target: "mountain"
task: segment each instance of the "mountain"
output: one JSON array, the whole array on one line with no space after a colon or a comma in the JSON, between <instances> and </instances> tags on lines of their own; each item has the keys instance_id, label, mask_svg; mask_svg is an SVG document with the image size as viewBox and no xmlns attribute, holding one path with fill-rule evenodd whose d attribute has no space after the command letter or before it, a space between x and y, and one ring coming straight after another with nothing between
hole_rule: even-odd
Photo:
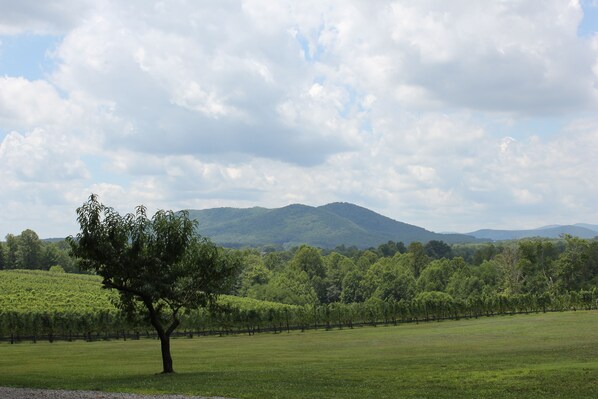
<instances>
[{"instance_id":1,"label":"mountain","mask_svg":"<svg viewBox=\"0 0 598 399\"><path fill-rule=\"evenodd\" d=\"M594 231L598 233L598 225L592 224L581 223L577 223L573 226L581 227Z\"/></svg>"},{"instance_id":2,"label":"mountain","mask_svg":"<svg viewBox=\"0 0 598 399\"><path fill-rule=\"evenodd\" d=\"M218 208L188 211L191 218L198 220L200 233L211 238L215 243L229 247L260 246L271 244L280 245L286 248L303 244L326 248L332 248L341 245L363 248L377 246L390 240L407 244L414 241L427 242L431 240L440 240L450 243L472 242L477 241L474 237L461 234L438 234L416 226L396 221L365 208L350 203L333 203L318 207L297 204L271 209L257 207L244 209L234 208Z\"/></svg>"},{"instance_id":3,"label":"mountain","mask_svg":"<svg viewBox=\"0 0 598 399\"><path fill-rule=\"evenodd\" d=\"M568 234L574 236L587 239L598 236L598 229L595 231L586 227L582 227L582 223L575 225L553 225L531 230L501 230L483 229L468 233L468 235L481 239L489 239L494 241L507 240L512 240L524 238L538 237L547 238L558 238L564 234ZM584 225L588 227L592 225Z\"/></svg>"}]
</instances>

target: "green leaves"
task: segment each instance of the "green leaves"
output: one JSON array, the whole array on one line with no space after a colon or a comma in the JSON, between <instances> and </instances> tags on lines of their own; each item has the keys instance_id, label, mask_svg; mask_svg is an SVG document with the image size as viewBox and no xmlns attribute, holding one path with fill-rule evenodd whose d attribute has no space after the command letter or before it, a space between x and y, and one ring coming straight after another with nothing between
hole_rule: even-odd
<instances>
[{"instance_id":1,"label":"green leaves","mask_svg":"<svg viewBox=\"0 0 598 399\"><path fill-rule=\"evenodd\" d=\"M100 203L96 195L91 195L86 203L76 210L81 229L75 238L69 237L73 255L79 258L84 268L95 272L102 277L104 286L120 291L124 309L131 311L138 308L129 303L136 300L144 303L150 313L155 312L161 317L163 313L175 317L180 308L204 306L216 295L225 291L238 271L238 260L217 247L207 239L198 237L195 232L197 223L189 218L188 213L160 210L150 219L144 206L137 206L135 213L122 216L113 209Z\"/></svg>"}]
</instances>

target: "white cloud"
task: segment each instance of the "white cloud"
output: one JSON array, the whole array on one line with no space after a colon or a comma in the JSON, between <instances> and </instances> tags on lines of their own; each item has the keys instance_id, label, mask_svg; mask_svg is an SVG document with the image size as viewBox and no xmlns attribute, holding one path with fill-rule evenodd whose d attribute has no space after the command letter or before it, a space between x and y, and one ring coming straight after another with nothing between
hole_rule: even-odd
<instances>
[{"instance_id":1,"label":"white cloud","mask_svg":"<svg viewBox=\"0 0 598 399\"><path fill-rule=\"evenodd\" d=\"M0 122L4 129L28 129L40 126L54 125L63 122L67 118L78 112L77 108L61 99L58 93L52 85L43 80L29 81L23 78L0 77Z\"/></svg>"},{"instance_id":2,"label":"white cloud","mask_svg":"<svg viewBox=\"0 0 598 399\"><path fill-rule=\"evenodd\" d=\"M64 37L53 55L56 69L46 80L31 81L15 77L0 77L0 161L3 190L0 205L15 215L30 207L32 215L42 215L46 196L56 203L54 220L67 219L92 190L101 194L104 201L126 211L143 202L152 209L221 206L280 206L292 202L319 204L337 200L358 202L401 220L438 230L472 230L478 227L532 227L536 224L598 221L593 205L598 189L591 178L595 174L598 122L585 116L598 109L598 36L583 39L576 35L583 11L576 1L550 0L538 7L527 2L472 3L468 1L337 1L275 2L259 0L201 3L93 2L1 2L0 34L57 34ZM527 119L558 118L564 128L528 131ZM0 225L17 226L16 218Z\"/></svg>"},{"instance_id":3,"label":"white cloud","mask_svg":"<svg viewBox=\"0 0 598 399\"><path fill-rule=\"evenodd\" d=\"M84 0L71 1L67 0L46 1L28 0L20 0L17 2L10 0L0 0L0 9L3 11L0 14L0 35L9 34L31 33L42 34L59 34L67 31L82 21L90 10L90 6L95 2Z\"/></svg>"},{"instance_id":4,"label":"white cloud","mask_svg":"<svg viewBox=\"0 0 598 399\"><path fill-rule=\"evenodd\" d=\"M81 160L75 155L69 153L70 145L65 137L51 134L41 129L37 129L25 136L13 131L8 134L0 144L0 170L2 175L10 175L18 180L27 181L46 182L51 181L89 178L89 173Z\"/></svg>"}]
</instances>

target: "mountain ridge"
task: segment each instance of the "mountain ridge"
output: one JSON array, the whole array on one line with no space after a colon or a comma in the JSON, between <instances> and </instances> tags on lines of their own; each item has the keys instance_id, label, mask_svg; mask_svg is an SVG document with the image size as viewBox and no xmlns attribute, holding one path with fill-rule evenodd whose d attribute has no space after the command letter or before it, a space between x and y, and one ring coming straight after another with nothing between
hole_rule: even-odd
<instances>
[{"instance_id":1,"label":"mountain ridge","mask_svg":"<svg viewBox=\"0 0 598 399\"><path fill-rule=\"evenodd\" d=\"M409 243L415 241L427 242L433 240L440 240L450 243L474 242L479 240L473 237L461 234L441 234L432 232L420 227L397 221L360 206L344 202L336 202L316 207L300 204L293 204L278 208L215 208L200 210L187 210L191 218L198 220L200 233L209 237L217 244L232 247L275 245L285 248L305 244L329 249L342 245L363 248L375 246L391 241Z\"/></svg>"},{"instance_id":2,"label":"mountain ridge","mask_svg":"<svg viewBox=\"0 0 598 399\"><path fill-rule=\"evenodd\" d=\"M536 237L547 238L558 238L566 234L586 239L590 239L598 236L598 225L596 231L584 226L596 226L592 225L579 223L574 225L550 225L534 229L516 230L482 229L467 233L466 234L482 239L487 239L495 241L508 240L513 240Z\"/></svg>"}]
</instances>

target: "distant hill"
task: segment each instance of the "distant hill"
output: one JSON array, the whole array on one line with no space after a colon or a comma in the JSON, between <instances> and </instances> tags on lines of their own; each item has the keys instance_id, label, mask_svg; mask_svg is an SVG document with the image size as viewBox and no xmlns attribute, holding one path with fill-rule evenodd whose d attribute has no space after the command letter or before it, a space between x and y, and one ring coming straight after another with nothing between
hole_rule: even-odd
<instances>
[{"instance_id":1,"label":"distant hill","mask_svg":"<svg viewBox=\"0 0 598 399\"><path fill-rule=\"evenodd\" d=\"M581 227L594 231L598 233L598 225L582 223L578 223L573 226Z\"/></svg>"},{"instance_id":2,"label":"distant hill","mask_svg":"<svg viewBox=\"0 0 598 399\"><path fill-rule=\"evenodd\" d=\"M587 239L596 237L598 235L598 226L595 226L597 229L593 230L583 226L591 226L593 225L578 224L576 225L554 225L542 227L537 229L525 230L501 230L483 229L468 233L466 234L482 239L487 239L495 241L506 240L511 240L534 237L551 238L558 238L564 234L568 234L574 236Z\"/></svg>"},{"instance_id":3,"label":"distant hill","mask_svg":"<svg viewBox=\"0 0 598 399\"><path fill-rule=\"evenodd\" d=\"M390 240L407 244L414 241L427 242L431 240L441 240L448 243L461 243L478 241L473 237L461 234L438 234L416 226L396 221L365 208L347 203L333 203L318 207L297 204L271 209L257 207L244 209L234 208L217 208L201 210L189 210L190 217L199 221L199 230L202 235L209 236L215 243L230 247L280 245L286 248L303 244L326 248L333 248L340 245L355 246L362 248L377 246Z\"/></svg>"}]
</instances>

